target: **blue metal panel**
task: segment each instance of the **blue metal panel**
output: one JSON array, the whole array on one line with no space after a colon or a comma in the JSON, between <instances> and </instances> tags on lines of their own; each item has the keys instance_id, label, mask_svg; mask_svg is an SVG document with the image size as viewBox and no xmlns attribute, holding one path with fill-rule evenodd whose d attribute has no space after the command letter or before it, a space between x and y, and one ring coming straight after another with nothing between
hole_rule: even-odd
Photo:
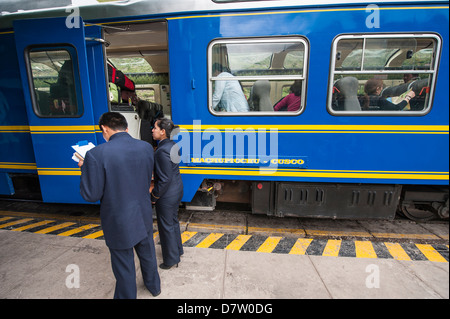
<instances>
[{"instance_id":1,"label":"blue metal panel","mask_svg":"<svg viewBox=\"0 0 450 319\"><path fill-rule=\"evenodd\" d=\"M83 203L78 187L80 171L75 162L71 159L73 152L71 146L81 140L87 140L96 144L95 129L95 124L93 116L91 94L90 73L88 67L84 28L82 21L79 28L66 28L66 18L50 18L48 19L36 19L15 21L14 28L17 52L25 98L28 117L36 160L43 200L47 202L60 202ZM50 46L55 44L64 47L68 47L73 57L74 73L77 90L78 108L84 111L79 117L38 117L34 111L31 98L30 82L28 76L28 66L26 62L27 50L32 46L39 45ZM100 56L102 62L104 56Z\"/></svg>"},{"instance_id":2,"label":"blue metal panel","mask_svg":"<svg viewBox=\"0 0 450 319\"><path fill-rule=\"evenodd\" d=\"M24 172L29 173L35 171L35 161L26 113L23 91L18 64L13 34L1 34L0 57L0 68L2 71L0 74L0 171L15 172L19 173Z\"/></svg>"},{"instance_id":3,"label":"blue metal panel","mask_svg":"<svg viewBox=\"0 0 450 319\"><path fill-rule=\"evenodd\" d=\"M220 128L222 144L226 137L225 129L249 126L268 129L271 124L279 128L278 141L278 157L283 158L308 157L306 169L281 167L275 174L262 174L241 164L234 164L235 169L224 168L225 165L201 163L181 163L184 180L196 188L204 178L312 182L328 182L426 184L448 185L448 165L449 161L448 142L448 119L449 115L448 96L448 9L440 8L380 8L381 21L378 29L369 29L366 25L367 14L365 7L355 8L336 7L323 9L262 12L250 15L242 13L169 20L169 54L171 70L171 92L178 92L172 96L173 122L191 128L195 120L202 122L202 133L208 127ZM366 117L362 116L333 116L326 111L329 66L332 40L340 34L351 33L430 32L437 32L444 40L432 112L424 116L407 117L391 116ZM207 98L207 48L211 40L219 38L262 37L284 35L304 35L310 43L309 71L307 81L307 99L305 111L301 115L289 117L261 116L238 116L226 117L214 116L208 111ZM193 147L195 134L190 130L191 149L187 157L192 157L197 154ZM210 138L203 140L200 136L201 151L210 142ZM283 125L296 125L296 129L283 131ZM370 128L375 126L387 125L386 130ZM437 132L430 126L443 126ZM357 125L355 129L349 130L346 125ZM316 129L301 129L314 124ZM417 127L402 130L405 125ZM195 89L190 85L195 81ZM188 195L182 200L189 200Z\"/></svg>"}]
</instances>

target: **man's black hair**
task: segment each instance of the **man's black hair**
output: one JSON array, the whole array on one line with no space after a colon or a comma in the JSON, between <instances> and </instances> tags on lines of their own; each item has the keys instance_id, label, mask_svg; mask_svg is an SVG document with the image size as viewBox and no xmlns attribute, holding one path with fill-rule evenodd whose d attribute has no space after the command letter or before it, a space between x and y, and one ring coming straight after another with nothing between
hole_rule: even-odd
<instances>
[{"instance_id":1,"label":"man's black hair","mask_svg":"<svg viewBox=\"0 0 450 319\"><path fill-rule=\"evenodd\" d=\"M100 130L102 125L108 126L110 128L115 131L124 131L128 128L128 124L125 118L122 114L115 112L107 112L103 114L102 114L99 120L99 122Z\"/></svg>"}]
</instances>

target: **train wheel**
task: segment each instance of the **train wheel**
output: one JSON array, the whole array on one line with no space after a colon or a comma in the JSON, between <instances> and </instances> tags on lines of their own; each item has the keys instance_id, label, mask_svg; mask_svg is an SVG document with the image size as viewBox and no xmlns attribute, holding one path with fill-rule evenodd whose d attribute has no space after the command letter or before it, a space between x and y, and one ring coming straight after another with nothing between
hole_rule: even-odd
<instances>
[{"instance_id":1,"label":"train wheel","mask_svg":"<svg viewBox=\"0 0 450 319\"><path fill-rule=\"evenodd\" d=\"M422 222L431 220L436 218L437 216L432 207L429 207L425 205L403 204L401 208L403 208L401 210L404 216L410 219L418 222Z\"/></svg>"}]
</instances>

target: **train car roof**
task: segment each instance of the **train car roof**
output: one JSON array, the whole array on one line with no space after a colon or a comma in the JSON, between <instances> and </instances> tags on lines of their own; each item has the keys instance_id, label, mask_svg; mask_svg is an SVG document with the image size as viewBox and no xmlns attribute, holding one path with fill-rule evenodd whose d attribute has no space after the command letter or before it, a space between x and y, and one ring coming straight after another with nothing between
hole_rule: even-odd
<instances>
[{"instance_id":1,"label":"train car roof","mask_svg":"<svg viewBox=\"0 0 450 319\"><path fill-rule=\"evenodd\" d=\"M295 0L195 0L134 0L103 2L98 2L95 0L66 0L57 3L66 3L71 2L70 5L57 7L26 10L21 10L14 12L10 12L2 11L0 15L0 29L8 29L12 28L13 20L20 19L68 16L72 11L68 8L78 7L83 20L88 21L94 21L115 19L131 17L136 18L142 16L155 15L201 13L201 12L242 10L254 8L263 9L296 7L300 6L353 5L382 4L381 3L391 4L414 3L439 3L448 4L449 0L393 0L389 1L359 0L354 1L350 0L305 0L301 1ZM22 1L15 1L14 8L20 8ZM45 3L52 3L52 1L48 1Z\"/></svg>"}]
</instances>

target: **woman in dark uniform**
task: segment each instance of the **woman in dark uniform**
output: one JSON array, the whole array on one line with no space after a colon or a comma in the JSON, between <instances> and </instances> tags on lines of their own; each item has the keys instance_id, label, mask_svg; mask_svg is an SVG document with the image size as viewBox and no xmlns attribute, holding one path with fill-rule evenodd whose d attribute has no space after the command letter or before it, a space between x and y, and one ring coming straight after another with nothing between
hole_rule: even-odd
<instances>
[{"instance_id":1,"label":"woman in dark uniform","mask_svg":"<svg viewBox=\"0 0 450 319\"><path fill-rule=\"evenodd\" d=\"M157 220L163 259L163 263L159 265L161 269L169 269L180 262L180 257L183 253L179 221L178 220L178 210L183 194L183 185L179 169L179 165L171 160L171 151L176 157L178 154L178 147L176 143L170 140L171 133L176 127L171 120L164 118L155 122L155 125L152 131L153 138L159 142L155 155L155 164L154 177L155 185L151 193L152 203L156 203Z\"/></svg>"}]
</instances>

